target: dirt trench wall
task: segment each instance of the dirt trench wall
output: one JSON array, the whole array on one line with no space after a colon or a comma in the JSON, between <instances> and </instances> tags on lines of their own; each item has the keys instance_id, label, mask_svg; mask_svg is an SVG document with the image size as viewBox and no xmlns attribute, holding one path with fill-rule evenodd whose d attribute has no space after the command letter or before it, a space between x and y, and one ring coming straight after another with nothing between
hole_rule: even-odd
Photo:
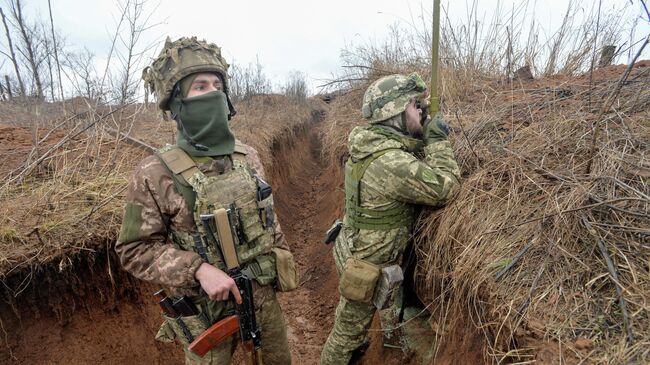
<instances>
[{"instance_id":1,"label":"dirt trench wall","mask_svg":"<svg viewBox=\"0 0 650 365\"><path fill-rule=\"evenodd\" d=\"M177 351L157 345L152 336L160 322L159 311L150 298L156 288L140 282L119 268L119 264L111 245L107 243L107 251L91 254L83 253L62 260L69 265L62 270L55 264L26 271L7 279L0 310L3 331L0 335L0 363L31 364L48 363L61 364L84 363L118 364L155 363L170 360L172 364L180 361ZM21 293L13 294L18 289Z\"/></svg>"}]
</instances>

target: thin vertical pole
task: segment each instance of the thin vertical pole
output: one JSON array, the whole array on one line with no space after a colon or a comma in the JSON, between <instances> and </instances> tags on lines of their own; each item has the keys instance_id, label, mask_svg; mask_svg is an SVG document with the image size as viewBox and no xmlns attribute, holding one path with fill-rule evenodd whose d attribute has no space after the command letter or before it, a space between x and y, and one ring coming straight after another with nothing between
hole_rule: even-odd
<instances>
[{"instance_id":1,"label":"thin vertical pole","mask_svg":"<svg viewBox=\"0 0 650 365\"><path fill-rule=\"evenodd\" d=\"M440 0L434 0L433 5L432 37L431 56L431 74L430 97L430 102L429 111L432 116L439 112L438 83L439 46L440 24Z\"/></svg>"}]
</instances>

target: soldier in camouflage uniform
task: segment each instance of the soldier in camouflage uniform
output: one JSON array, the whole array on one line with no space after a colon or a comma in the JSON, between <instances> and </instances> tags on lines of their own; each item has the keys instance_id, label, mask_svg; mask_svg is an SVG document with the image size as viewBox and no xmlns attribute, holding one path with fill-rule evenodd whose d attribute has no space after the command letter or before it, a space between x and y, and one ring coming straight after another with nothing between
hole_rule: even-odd
<instances>
[{"instance_id":1,"label":"soldier in camouflage uniform","mask_svg":"<svg viewBox=\"0 0 650 365\"><path fill-rule=\"evenodd\" d=\"M432 120L422 113L422 103L426 103L426 86L417 73L407 75L392 75L381 78L369 86L364 96L362 111L364 118L369 120L370 126L355 127L349 135L348 146L350 157L345 166L345 198L346 212L342 229L335 242L333 252L340 279L339 289L341 294L334 325L321 354L321 365L337 365L348 364L354 350L363 343L376 308L372 301L373 292L382 268L399 263L412 230L415 205L439 206L445 204L459 183L459 169L448 141L446 125L438 115ZM426 118L424 126L420 122Z\"/></svg>"},{"instance_id":2,"label":"soldier in camouflage uniform","mask_svg":"<svg viewBox=\"0 0 650 365\"><path fill-rule=\"evenodd\" d=\"M177 144L163 148L142 161L136 169L128 188L122 228L115 248L124 268L138 278L167 287L167 294L174 297L188 296L198 308L200 315L180 317L193 336L187 336L176 321L166 318L155 339L168 342L177 339L184 345L186 364L230 364L238 339L232 337L201 357L188 350L188 343L233 308L232 297L239 302L241 297L233 279L225 273L225 265L213 244L207 239L205 229L200 223L200 215L222 207L235 207L240 212L245 242L237 246L237 256L246 274L253 279L254 299L257 322L262 330L262 355L264 364L291 364L284 318L275 293L275 289L290 290L292 278L286 276L295 267L278 222L272 218L272 195L260 201L256 196L257 180L265 175L256 150L235 140L227 122L236 113L228 97L227 71L228 65L221 55L220 47L192 38L181 38L173 43L168 39L157 60L142 73L147 87L156 94L160 110L170 112L178 127ZM284 278L280 278L276 265L281 261L285 269Z\"/></svg>"}]
</instances>

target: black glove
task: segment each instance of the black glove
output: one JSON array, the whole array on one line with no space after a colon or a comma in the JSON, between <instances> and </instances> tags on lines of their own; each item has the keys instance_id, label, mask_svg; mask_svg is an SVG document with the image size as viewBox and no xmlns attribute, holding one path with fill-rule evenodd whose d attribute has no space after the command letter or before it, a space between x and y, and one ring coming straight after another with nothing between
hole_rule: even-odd
<instances>
[{"instance_id":1,"label":"black glove","mask_svg":"<svg viewBox=\"0 0 650 365\"><path fill-rule=\"evenodd\" d=\"M449 126L440 114L436 114L432 119L427 120L424 126L424 141L426 145L441 141L447 140L450 128Z\"/></svg>"}]
</instances>

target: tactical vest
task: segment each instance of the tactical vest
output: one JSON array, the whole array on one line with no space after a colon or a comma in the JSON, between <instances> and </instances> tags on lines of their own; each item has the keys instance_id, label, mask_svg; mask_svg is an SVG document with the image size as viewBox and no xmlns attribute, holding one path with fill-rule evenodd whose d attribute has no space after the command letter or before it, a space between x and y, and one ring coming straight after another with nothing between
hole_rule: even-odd
<instances>
[{"instance_id":1,"label":"tactical vest","mask_svg":"<svg viewBox=\"0 0 650 365\"><path fill-rule=\"evenodd\" d=\"M347 222L347 226L354 229L387 230L403 227L411 227L414 217L414 209L411 204L396 202L399 204L392 208L385 210L381 210L361 207L361 183L365 172L372 162L386 153L395 150L403 150L403 148L390 148L373 153L363 159L355 161L350 157L346 163L345 168L345 205ZM378 127L372 126L368 129L389 138L402 142L399 138Z\"/></svg>"},{"instance_id":2,"label":"tactical vest","mask_svg":"<svg viewBox=\"0 0 650 365\"><path fill-rule=\"evenodd\" d=\"M274 239L272 216L272 195L258 202L257 181L245 158L245 151L237 144L232 157L232 170L216 176L207 176L199 170L192 158L180 148L172 145L159 149L156 153L172 173L178 191L182 194L193 213L196 232L192 234L186 232L172 231L172 240L183 249L196 251L204 260L221 269L226 270L220 254L207 236L207 232L201 223L201 215L214 213L219 208L231 209L238 215L241 229L238 233L236 249L239 261L242 266L256 258L271 251ZM259 264L254 277L267 272L274 263L263 260L257 260Z\"/></svg>"}]
</instances>

